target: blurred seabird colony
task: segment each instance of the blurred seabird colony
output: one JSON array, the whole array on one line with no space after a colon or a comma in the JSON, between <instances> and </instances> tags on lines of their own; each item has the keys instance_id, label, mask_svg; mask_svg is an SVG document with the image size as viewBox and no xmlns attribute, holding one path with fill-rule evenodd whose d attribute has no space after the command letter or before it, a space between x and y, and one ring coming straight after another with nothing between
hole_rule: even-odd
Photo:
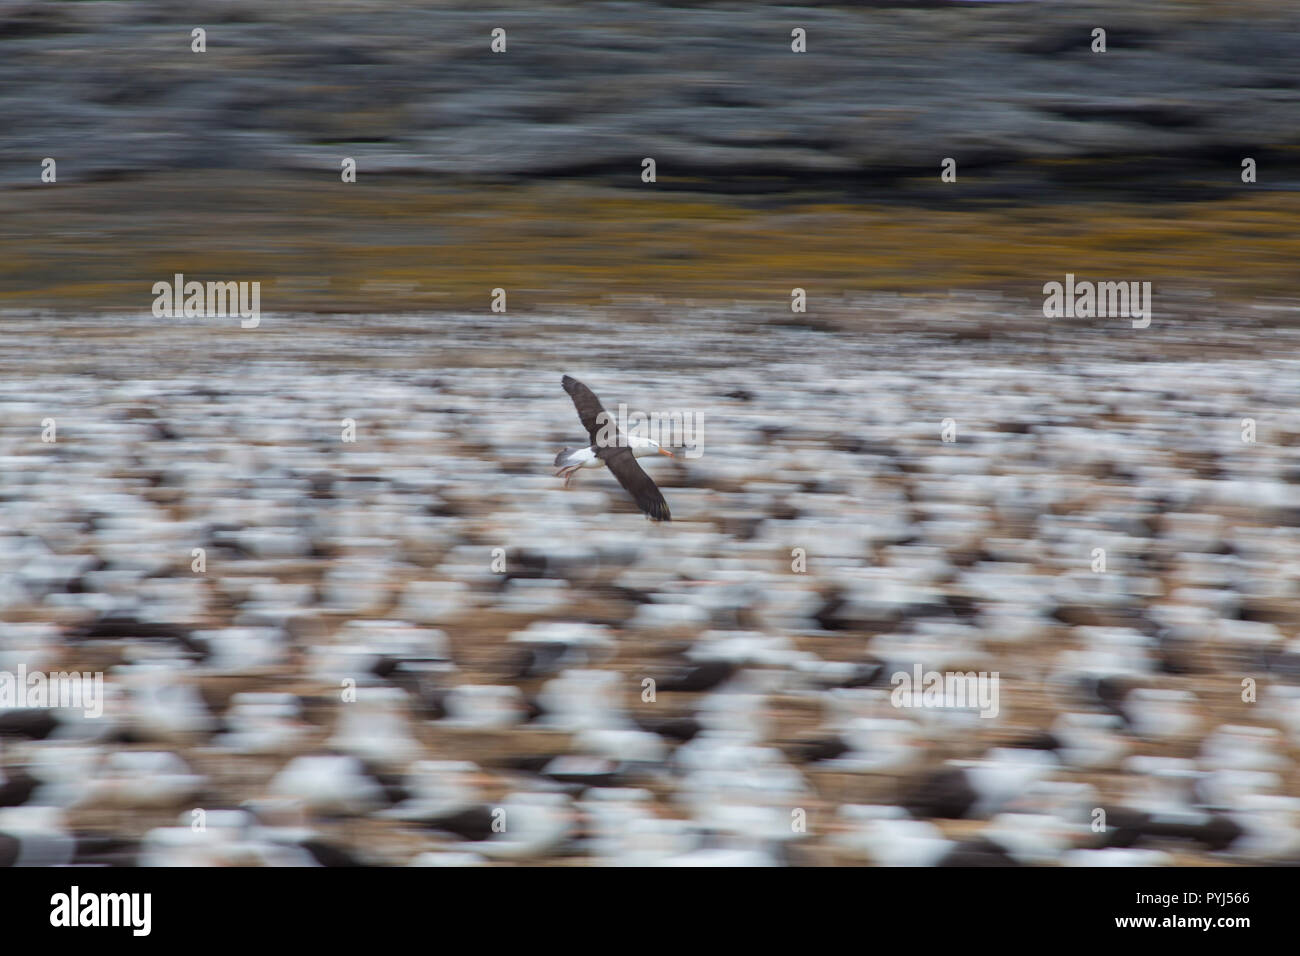
<instances>
[{"instance_id":1,"label":"blurred seabird colony","mask_svg":"<svg viewBox=\"0 0 1300 956\"><path fill-rule=\"evenodd\" d=\"M1300 862L1300 592L1300 467L1296 330L1284 325L1168 317L1158 338L1115 328L1053 327L992 300L938 299L857 304L834 321L797 325L749 310L579 312L553 316L266 317L257 332L131 317L5 317L0 325L0 670L102 672L103 715L19 705L0 710L0 865L87 862L158 865L464 865L520 862L634 865L1133 865ZM652 330L674 402L708 417L702 457L661 463L655 478L673 497L672 525L648 524L606 472L566 491L552 476L546 450L573 438L573 410L555 385L561 369L654 395L659 371L629 366ZM1000 673L1000 708L990 720L970 708L894 707L892 677L915 668Z\"/></svg>"}]
</instances>

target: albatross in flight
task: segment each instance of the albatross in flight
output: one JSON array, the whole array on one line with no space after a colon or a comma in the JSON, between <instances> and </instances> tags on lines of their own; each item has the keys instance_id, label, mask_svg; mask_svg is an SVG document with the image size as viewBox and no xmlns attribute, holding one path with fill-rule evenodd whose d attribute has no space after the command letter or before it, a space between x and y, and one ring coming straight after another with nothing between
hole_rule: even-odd
<instances>
[{"instance_id":1,"label":"albatross in flight","mask_svg":"<svg viewBox=\"0 0 1300 956\"><path fill-rule=\"evenodd\" d=\"M564 476L566 488L576 472L582 468L599 468L603 465L607 466L619 482L630 494L647 517L654 520L671 520L669 508L659 489L637 462L636 458L657 453L672 457L676 457L656 442L643 436L619 434L619 444L599 444L600 431L612 420L590 388L574 378L564 374L562 385L573 401L582 424L591 438L591 446L577 449L564 448L555 458L556 477Z\"/></svg>"}]
</instances>

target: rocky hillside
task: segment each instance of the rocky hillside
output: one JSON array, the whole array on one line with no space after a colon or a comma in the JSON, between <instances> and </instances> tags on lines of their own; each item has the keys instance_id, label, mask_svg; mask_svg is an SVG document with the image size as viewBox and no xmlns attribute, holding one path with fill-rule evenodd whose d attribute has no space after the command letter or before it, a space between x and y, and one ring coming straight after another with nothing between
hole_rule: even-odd
<instances>
[{"instance_id":1,"label":"rocky hillside","mask_svg":"<svg viewBox=\"0 0 1300 956\"><path fill-rule=\"evenodd\" d=\"M1150 181L1170 187L1170 169L1282 150L1300 143L1300 21L1291 5L1187 3L1140 11L1125 2L799 5L543 2L514 11L465 10L476 5L306 1L292 4L233 2L202 11L182 2L37 3L0 6L0 182L32 182L39 159L54 155L67 180L146 170L200 167L338 169L342 154L356 157L365 171L518 176L601 175L638 183L641 158L653 155L669 177L752 177L784 183L870 183L908 172L934 173L946 155L969 167L1104 157L1165 157ZM792 29L806 30L807 53L792 53ZM1106 53L1092 53L1092 30L1106 29ZM490 32L506 30L506 52L490 51ZM206 53L192 52L191 30L206 30Z\"/></svg>"}]
</instances>

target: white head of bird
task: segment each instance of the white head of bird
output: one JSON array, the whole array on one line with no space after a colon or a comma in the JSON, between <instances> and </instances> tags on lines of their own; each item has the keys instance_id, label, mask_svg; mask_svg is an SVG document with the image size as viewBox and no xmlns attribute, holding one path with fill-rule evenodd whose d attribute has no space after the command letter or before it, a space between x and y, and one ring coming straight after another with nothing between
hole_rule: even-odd
<instances>
[{"instance_id":1,"label":"white head of bird","mask_svg":"<svg viewBox=\"0 0 1300 956\"><path fill-rule=\"evenodd\" d=\"M627 446L631 448L635 457L639 458L658 453L670 457L675 457L672 452L664 448L657 442L643 436L633 434L625 436Z\"/></svg>"}]
</instances>

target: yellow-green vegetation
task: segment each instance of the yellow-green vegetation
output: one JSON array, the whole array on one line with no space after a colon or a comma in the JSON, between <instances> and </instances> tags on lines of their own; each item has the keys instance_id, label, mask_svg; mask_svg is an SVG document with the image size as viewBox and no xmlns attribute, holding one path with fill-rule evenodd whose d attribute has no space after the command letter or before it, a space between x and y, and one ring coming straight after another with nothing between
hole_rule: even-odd
<instances>
[{"instance_id":1,"label":"yellow-green vegetation","mask_svg":"<svg viewBox=\"0 0 1300 956\"><path fill-rule=\"evenodd\" d=\"M195 280L261 280L263 310L379 311L487 307L492 288L506 288L511 311L597 302L614 295L652 295L667 300L786 300L795 285L821 300L868 291L929 292L984 288L1036 296L1044 283L1071 271L1082 278L1141 280L1210 289L1229 295L1295 294L1300 195L1244 191L1236 198L1200 202L1057 204L938 209L911 205L758 200L673 191L669 182L624 189L571 181L510 184L456 183L428 178L363 176L357 184L290 174L261 175L211 170L6 190L0 237L0 308L149 310L152 284L180 272Z\"/></svg>"}]
</instances>

